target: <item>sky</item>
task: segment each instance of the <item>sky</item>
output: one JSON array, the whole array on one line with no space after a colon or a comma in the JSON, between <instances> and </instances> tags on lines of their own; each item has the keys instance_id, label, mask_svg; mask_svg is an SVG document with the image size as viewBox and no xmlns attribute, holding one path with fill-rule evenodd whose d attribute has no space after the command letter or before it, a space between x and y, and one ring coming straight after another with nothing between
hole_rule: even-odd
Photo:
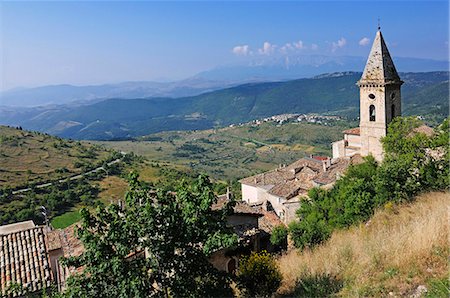
<instances>
[{"instance_id":1,"label":"sky","mask_svg":"<svg viewBox=\"0 0 450 298\"><path fill-rule=\"evenodd\" d=\"M0 90L15 88L67 83L78 85L113 83L126 81L171 80L183 79L217 66L243 62L254 57L289 54L343 56L367 56L377 29L377 19L380 18L381 29L392 56L448 60L449 9L447 1L293 1L261 2L255 1L199 2L177 1L154 2L148 1L125 1L74 2L64 1L42 2L0 1Z\"/></svg>"}]
</instances>

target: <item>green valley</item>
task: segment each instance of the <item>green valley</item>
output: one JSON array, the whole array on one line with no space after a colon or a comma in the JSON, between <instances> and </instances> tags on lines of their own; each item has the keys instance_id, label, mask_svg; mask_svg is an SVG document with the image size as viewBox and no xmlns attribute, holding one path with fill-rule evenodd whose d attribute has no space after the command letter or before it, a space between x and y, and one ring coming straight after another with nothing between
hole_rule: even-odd
<instances>
[{"instance_id":1,"label":"green valley","mask_svg":"<svg viewBox=\"0 0 450 298\"><path fill-rule=\"evenodd\" d=\"M274 168L281 164L288 164L302 157L312 155L331 155L330 143L342 137L342 130L349 128L353 124L346 121L337 121L332 125L328 126L319 124L291 122L281 125L271 122L263 123L259 125L247 124L240 126L217 129L192 131L164 132L153 134L130 141L110 141L93 143L117 150L128 152L133 152L146 158L149 165L155 167L171 165L179 169L192 170L205 173L218 180L226 181L239 179L256 173ZM155 178L155 171L143 170L142 178L151 180Z\"/></svg>"}]
</instances>

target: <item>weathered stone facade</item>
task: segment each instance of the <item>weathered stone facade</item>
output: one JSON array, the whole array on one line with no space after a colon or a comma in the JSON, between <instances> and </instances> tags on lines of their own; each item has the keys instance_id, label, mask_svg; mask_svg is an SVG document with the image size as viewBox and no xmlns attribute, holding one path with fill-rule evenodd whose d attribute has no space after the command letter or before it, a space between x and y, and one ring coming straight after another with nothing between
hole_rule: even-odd
<instances>
[{"instance_id":1,"label":"weathered stone facade","mask_svg":"<svg viewBox=\"0 0 450 298\"><path fill-rule=\"evenodd\" d=\"M360 125L358 133L348 133L344 132L344 140L333 143L333 158L348 157L358 153L363 156L372 155L379 161L383 159L383 152L382 145L380 141L382 137L386 136L388 125L394 117L401 115L401 85L403 84L396 70L380 30L378 30L375 37L362 77L357 84L360 89Z\"/></svg>"}]
</instances>

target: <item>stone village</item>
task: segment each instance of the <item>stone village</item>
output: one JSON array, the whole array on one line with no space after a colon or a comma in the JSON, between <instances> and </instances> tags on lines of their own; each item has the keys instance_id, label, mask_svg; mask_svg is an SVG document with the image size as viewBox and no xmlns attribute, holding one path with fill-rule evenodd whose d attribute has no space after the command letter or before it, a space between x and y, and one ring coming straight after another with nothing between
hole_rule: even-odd
<instances>
[{"instance_id":1,"label":"stone village","mask_svg":"<svg viewBox=\"0 0 450 298\"><path fill-rule=\"evenodd\" d=\"M234 227L244 250L218 251L212 254L210 261L217 269L233 273L237 267L240 255L248 251L275 250L269 240L272 229L279 225L286 225L295 219L295 213L303 200L307 199L308 190L314 187L329 188L345 171L349 165L361 162L363 156L372 155L378 160L382 160L383 152L380 139L386 135L388 125L394 117L401 115L401 81L390 55L380 29L378 29L361 79L357 83L360 90L360 126L343 132L343 139L332 144L332 157L322 156L312 156L302 158L289 165L283 165L273 170L240 180L242 192L242 201L237 202L233 215L228 217L228 223ZM0 291L3 295L12 282L21 284L30 292L38 292L55 283L59 291L64 288L65 281L71 270L62 267L58 258L81 255L83 249L82 244L74 235L74 226L61 230L54 230L47 226L37 226L31 221L0 226ZM213 208L220 209L231 197L231 193L220 195Z\"/></svg>"}]
</instances>

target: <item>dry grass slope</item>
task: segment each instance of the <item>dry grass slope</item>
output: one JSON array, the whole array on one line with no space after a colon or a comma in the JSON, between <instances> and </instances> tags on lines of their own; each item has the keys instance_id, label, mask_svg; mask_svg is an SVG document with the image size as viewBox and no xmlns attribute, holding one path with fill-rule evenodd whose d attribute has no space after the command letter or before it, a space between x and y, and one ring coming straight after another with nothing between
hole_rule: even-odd
<instances>
[{"instance_id":1,"label":"dry grass slope","mask_svg":"<svg viewBox=\"0 0 450 298\"><path fill-rule=\"evenodd\" d=\"M76 162L89 165L109 155L109 152L103 149L95 147L88 143L84 142L83 143L60 139L52 136L13 128L4 126L0 126L0 187L6 186L15 187L20 185L24 185L28 182L33 182L50 180L63 178L83 172L81 168L75 166Z\"/></svg>"},{"instance_id":2,"label":"dry grass slope","mask_svg":"<svg viewBox=\"0 0 450 298\"><path fill-rule=\"evenodd\" d=\"M429 289L429 283L436 279L444 280L448 278L449 234L449 220L450 196L448 192L434 192L420 195L414 203L398 206L387 205L384 209L376 213L368 223L345 230L335 232L329 241L313 250L306 250L302 252L292 251L279 258L279 264L284 278L280 293L290 295L298 295L298 285L305 281L309 281L326 277L330 283L340 283L338 296L348 297L407 296L412 295L419 285L426 285ZM297 285L297 293L293 292Z\"/></svg>"}]
</instances>

